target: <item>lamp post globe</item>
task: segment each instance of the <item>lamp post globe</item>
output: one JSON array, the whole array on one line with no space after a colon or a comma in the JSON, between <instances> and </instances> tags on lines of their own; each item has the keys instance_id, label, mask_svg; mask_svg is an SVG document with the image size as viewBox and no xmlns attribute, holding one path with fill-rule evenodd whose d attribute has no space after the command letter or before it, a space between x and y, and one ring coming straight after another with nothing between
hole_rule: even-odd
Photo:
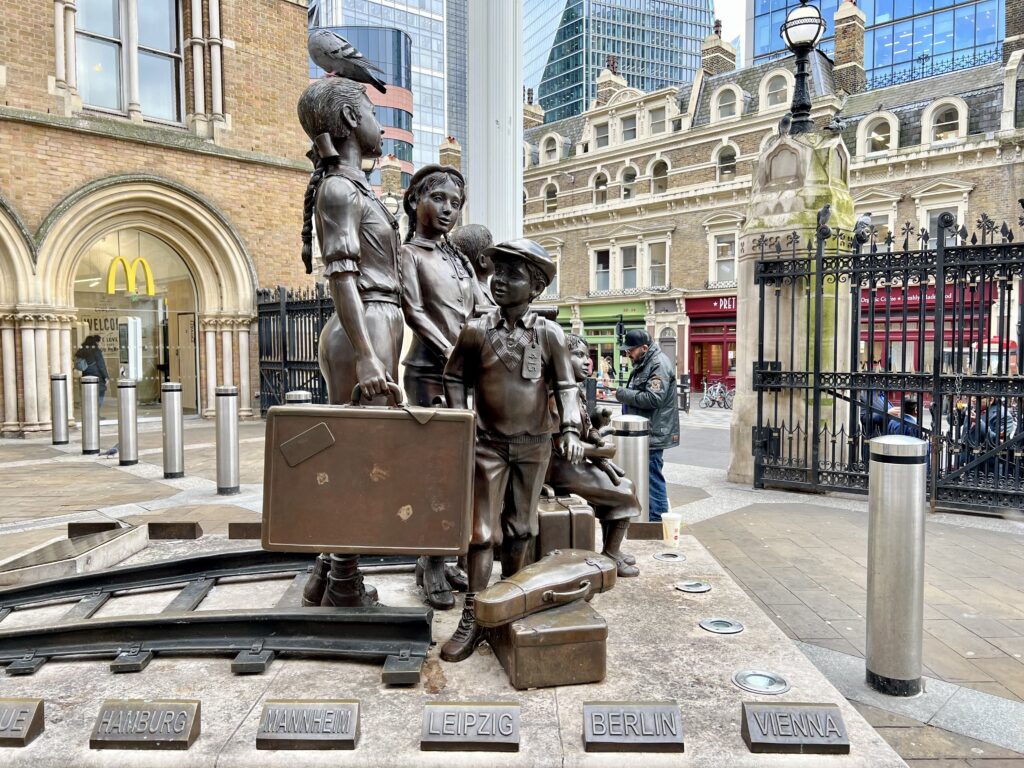
<instances>
[{"instance_id":1,"label":"lamp post globe","mask_svg":"<svg viewBox=\"0 0 1024 768\"><path fill-rule=\"evenodd\" d=\"M808 0L800 0L800 5L790 11L785 22L780 26L780 35L789 50L795 55L796 61L795 83L791 109L793 121L790 130L791 134L807 133L813 130L813 121L810 116L811 104L808 86L810 54L824 33L825 23L817 6L808 4Z\"/></svg>"}]
</instances>

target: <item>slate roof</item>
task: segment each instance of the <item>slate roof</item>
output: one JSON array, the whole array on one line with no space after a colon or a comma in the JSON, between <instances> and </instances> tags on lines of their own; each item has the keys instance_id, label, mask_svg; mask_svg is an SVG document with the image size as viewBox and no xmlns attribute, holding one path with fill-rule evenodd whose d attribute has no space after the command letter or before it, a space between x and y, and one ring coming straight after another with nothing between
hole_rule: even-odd
<instances>
[{"instance_id":1,"label":"slate roof","mask_svg":"<svg viewBox=\"0 0 1024 768\"><path fill-rule=\"evenodd\" d=\"M583 129L586 121L584 115L576 115L561 120L543 124L524 131L524 140L537 147L543 136L550 132L557 133L567 140L571 146L575 146L581 138Z\"/></svg>"}]
</instances>

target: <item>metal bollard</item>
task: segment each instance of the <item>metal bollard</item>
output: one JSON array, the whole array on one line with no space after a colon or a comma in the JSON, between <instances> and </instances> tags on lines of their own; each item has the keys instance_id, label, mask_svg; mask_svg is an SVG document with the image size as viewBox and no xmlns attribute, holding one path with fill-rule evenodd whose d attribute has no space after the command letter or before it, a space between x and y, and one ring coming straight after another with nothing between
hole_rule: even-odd
<instances>
[{"instance_id":1,"label":"metal bollard","mask_svg":"<svg viewBox=\"0 0 1024 768\"><path fill-rule=\"evenodd\" d=\"M239 447L238 424L238 388L234 386L217 386L216 391L216 464L217 492L221 495L230 495L239 493Z\"/></svg>"},{"instance_id":2,"label":"metal bollard","mask_svg":"<svg viewBox=\"0 0 1024 768\"><path fill-rule=\"evenodd\" d=\"M165 479L180 478L184 476L184 445L183 428L182 384L175 382L166 382L161 385L162 414L163 466Z\"/></svg>"},{"instance_id":3,"label":"metal bollard","mask_svg":"<svg viewBox=\"0 0 1024 768\"><path fill-rule=\"evenodd\" d=\"M82 455L95 455L99 453L99 378L94 376L82 376L81 381L82 433Z\"/></svg>"},{"instance_id":4,"label":"metal bollard","mask_svg":"<svg viewBox=\"0 0 1024 768\"><path fill-rule=\"evenodd\" d=\"M611 424L613 429L612 433L617 447L615 461L624 471L626 476L633 482L636 493L641 505L641 516L637 522L649 522L649 421L644 417L626 414L613 417Z\"/></svg>"},{"instance_id":5,"label":"metal bollard","mask_svg":"<svg viewBox=\"0 0 1024 768\"><path fill-rule=\"evenodd\" d=\"M51 383L51 396L50 401L51 405L52 445L67 445L69 441L68 426L67 375L62 373L50 375Z\"/></svg>"},{"instance_id":6,"label":"metal bollard","mask_svg":"<svg viewBox=\"0 0 1024 768\"><path fill-rule=\"evenodd\" d=\"M869 487L869 523L866 632L866 681L874 689L892 696L911 696L921 692L924 567L924 535L926 500L926 475L928 444L923 440L901 435L889 435L870 440Z\"/></svg>"},{"instance_id":7,"label":"metal bollard","mask_svg":"<svg viewBox=\"0 0 1024 768\"><path fill-rule=\"evenodd\" d=\"M138 463L137 413L137 388L136 381L131 379L118 379L118 445L119 465L124 466L134 465Z\"/></svg>"},{"instance_id":8,"label":"metal bollard","mask_svg":"<svg viewBox=\"0 0 1024 768\"><path fill-rule=\"evenodd\" d=\"M284 397L285 404L289 405L312 404L312 392L305 390L293 390L286 393Z\"/></svg>"}]
</instances>

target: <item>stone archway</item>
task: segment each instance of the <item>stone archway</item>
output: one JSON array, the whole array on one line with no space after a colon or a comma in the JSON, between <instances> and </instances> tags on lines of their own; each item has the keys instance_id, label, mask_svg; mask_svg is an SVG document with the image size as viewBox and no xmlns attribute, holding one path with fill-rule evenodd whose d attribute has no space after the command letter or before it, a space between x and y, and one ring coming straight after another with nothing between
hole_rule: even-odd
<instances>
[{"instance_id":1,"label":"stone archway","mask_svg":"<svg viewBox=\"0 0 1024 768\"><path fill-rule=\"evenodd\" d=\"M23 326L16 311L20 297L29 296L35 265L35 247L31 236L13 207L4 197L0 195L0 355L2 362L0 385L3 406L0 434L19 434L22 423L29 420L38 424L39 416L37 409L25 414L19 412L19 395L16 338L20 326L30 335L23 334L22 344L31 347L35 352L35 334L31 326ZM33 393L37 383L34 371L24 386Z\"/></svg>"}]
</instances>

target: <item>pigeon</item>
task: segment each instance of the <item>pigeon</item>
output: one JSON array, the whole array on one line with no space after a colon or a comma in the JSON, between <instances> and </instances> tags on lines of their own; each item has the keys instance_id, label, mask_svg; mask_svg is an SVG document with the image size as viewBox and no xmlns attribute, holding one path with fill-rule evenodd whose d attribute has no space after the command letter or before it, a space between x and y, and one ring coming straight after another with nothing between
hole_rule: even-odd
<instances>
[{"instance_id":1,"label":"pigeon","mask_svg":"<svg viewBox=\"0 0 1024 768\"><path fill-rule=\"evenodd\" d=\"M818 213L817 220L817 224L819 228L827 226L831 216L831 205L827 202Z\"/></svg>"},{"instance_id":2,"label":"pigeon","mask_svg":"<svg viewBox=\"0 0 1024 768\"><path fill-rule=\"evenodd\" d=\"M117 455L119 446L119 444L115 444L114 446L102 453L102 455L106 457Z\"/></svg>"},{"instance_id":3,"label":"pigeon","mask_svg":"<svg viewBox=\"0 0 1024 768\"><path fill-rule=\"evenodd\" d=\"M838 114L836 114L831 119L829 123L824 126L823 130L838 134L843 132L847 126L846 122L840 118Z\"/></svg>"},{"instance_id":4,"label":"pigeon","mask_svg":"<svg viewBox=\"0 0 1024 768\"><path fill-rule=\"evenodd\" d=\"M382 72L379 67L367 61L360 52L351 45L348 41L326 28L318 28L310 31L308 39L308 51L312 60L330 76L339 76L358 82L369 84L382 93L386 93L386 86L373 72Z\"/></svg>"},{"instance_id":5,"label":"pigeon","mask_svg":"<svg viewBox=\"0 0 1024 768\"><path fill-rule=\"evenodd\" d=\"M786 112L779 121L778 126L779 135L782 136L789 135L792 123L792 112Z\"/></svg>"},{"instance_id":6,"label":"pigeon","mask_svg":"<svg viewBox=\"0 0 1024 768\"><path fill-rule=\"evenodd\" d=\"M857 243L863 244L867 242L870 238L872 227L871 214L862 214L856 220L854 228L854 238Z\"/></svg>"}]
</instances>

